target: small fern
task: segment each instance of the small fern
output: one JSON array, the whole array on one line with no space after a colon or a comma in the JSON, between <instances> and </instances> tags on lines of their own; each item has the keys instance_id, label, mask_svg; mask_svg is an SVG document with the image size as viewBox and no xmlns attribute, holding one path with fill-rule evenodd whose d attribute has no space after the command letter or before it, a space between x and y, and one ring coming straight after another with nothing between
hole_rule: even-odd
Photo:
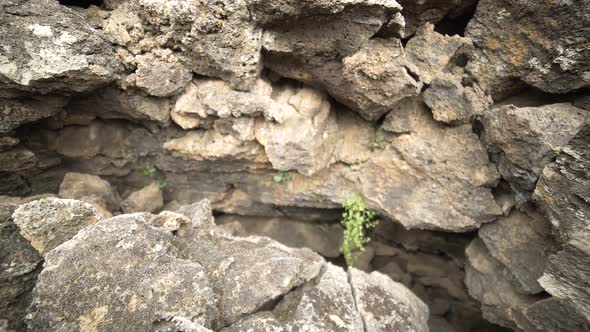
<instances>
[{"instance_id":1,"label":"small fern","mask_svg":"<svg viewBox=\"0 0 590 332\"><path fill-rule=\"evenodd\" d=\"M273 177L273 181L276 183L285 183L291 181L291 175L284 171L278 171Z\"/></svg>"},{"instance_id":2,"label":"small fern","mask_svg":"<svg viewBox=\"0 0 590 332\"><path fill-rule=\"evenodd\" d=\"M351 198L341 205L346 211L342 214L343 218L341 222L344 227L344 236L341 250L348 266L353 266L357 258L353 255L353 250L357 248L362 251L365 251L365 245L371 241L369 234L378 224L377 213L367 208L364 199L358 194L356 194Z\"/></svg>"}]
</instances>

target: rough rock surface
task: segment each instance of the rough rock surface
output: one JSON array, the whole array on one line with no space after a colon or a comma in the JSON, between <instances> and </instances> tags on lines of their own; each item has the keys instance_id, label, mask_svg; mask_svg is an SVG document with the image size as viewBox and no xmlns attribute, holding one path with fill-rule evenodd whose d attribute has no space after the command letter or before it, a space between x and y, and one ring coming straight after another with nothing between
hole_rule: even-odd
<instances>
[{"instance_id":1,"label":"rough rock surface","mask_svg":"<svg viewBox=\"0 0 590 332\"><path fill-rule=\"evenodd\" d=\"M31 246L29 242L20 235L18 227L13 222L11 216L17 206L10 204L0 204L0 330L2 330L2 321L6 321L4 327L6 331L12 330L16 331L24 329L24 314L30 300L29 294L34 287L41 263L43 259L35 249Z\"/></svg>"},{"instance_id":2,"label":"rough rock surface","mask_svg":"<svg viewBox=\"0 0 590 332\"><path fill-rule=\"evenodd\" d=\"M0 134L8 132L25 123L31 122L57 114L66 103L66 102L63 98L55 97L42 97L35 99L31 98L25 99L0 99Z\"/></svg>"},{"instance_id":3,"label":"rough rock surface","mask_svg":"<svg viewBox=\"0 0 590 332\"><path fill-rule=\"evenodd\" d=\"M588 45L590 38L587 29L590 22L590 15L587 9L590 4L587 0L576 2L564 1L560 2L525 0L518 1L500 0L480 0L475 15L467 27L466 36L472 39L478 50L467 68L479 82L484 90L496 99L508 95L518 84L519 79L544 91L554 93L562 93L588 86L590 65L588 61L590 49L583 45Z\"/></svg>"},{"instance_id":4,"label":"rough rock surface","mask_svg":"<svg viewBox=\"0 0 590 332\"><path fill-rule=\"evenodd\" d=\"M98 211L103 213L115 211L118 211L120 207L120 198L107 181L97 176L86 174L72 172L66 174L59 188L59 197L67 199L76 199L88 203L93 204Z\"/></svg>"},{"instance_id":5,"label":"rough rock surface","mask_svg":"<svg viewBox=\"0 0 590 332\"><path fill-rule=\"evenodd\" d=\"M566 103L561 103L534 107L518 107L511 105L494 108L484 114L482 118L483 130L483 140L498 166L498 170L504 179L508 181L517 194L517 202L523 202L529 200L534 189L535 185L545 166L551 162L562 149L576 134L580 129L589 113Z\"/></svg>"},{"instance_id":6,"label":"rough rock surface","mask_svg":"<svg viewBox=\"0 0 590 332\"><path fill-rule=\"evenodd\" d=\"M560 242L567 242L570 238L590 224L590 173L590 150L588 142L590 141L590 118L587 118L579 132L562 150L554 162L546 166L537 184L534 195L535 199L546 214L553 228L556 239Z\"/></svg>"},{"instance_id":7,"label":"rough rock surface","mask_svg":"<svg viewBox=\"0 0 590 332\"><path fill-rule=\"evenodd\" d=\"M32 1L27 0L9 1L3 0L0 4L1 11L0 20L0 32L4 46L0 52L0 95L11 96L23 91L43 93L54 92L67 93L85 91L114 80L118 65L112 46L107 42L99 30L90 25L84 13L62 6L58 2L50 0Z\"/></svg>"},{"instance_id":8,"label":"rough rock surface","mask_svg":"<svg viewBox=\"0 0 590 332\"><path fill-rule=\"evenodd\" d=\"M460 15L476 2L475 0L400 0L399 2L403 8L402 13L405 20L405 37L408 37L415 33L418 28L427 22L434 24L436 24L446 17L454 18Z\"/></svg>"},{"instance_id":9,"label":"rough rock surface","mask_svg":"<svg viewBox=\"0 0 590 332\"><path fill-rule=\"evenodd\" d=\"M157 183L153 183L141 189L130 194L126 199L121 202L121 208L125 213L142 212L153 212L163 207L163 197L162 192Z\"/></svg>"},{"instance_id":10,"label":"rough rock surface","mask_svg":"<svg viewBox=\"0 0 590 332\"><path fill-rule=\"evenodd\" d=\"M590 324L590 295L589 290L590 272L588 269L590 262L590 226L589 226L575 234L563 247L563 249L550 257L547 266L545 273L539 280L540 284L551 294L567 303L581 314Z\"/></svg>"},{"instance_id":11,"label":"rough rock surface","mask_svg":"<svg viewBox=\"0 0 590 332\"><path fill-rule=\"evenodd\" d=\"M350 277L341 269L327 263L307 249L290 249L266 238L253 237L241 238L222 235L214 231L203 205L200 203L185 211L192 219L178 215L177 236L157 226L162 216L151 216L145 213L119 216L86 228L71 240L50 252L34 292L27 322L30 329L51 329L89 328L100 331L117 329L138 330L154 329L159 330L177 329L201 331L207 328L242 331L240 325L268 326L271 313L265 311L271 301L281 299L274 311L278 316L283 314L280 325L288 321L293 330L307 326L349 328L344 330L357 331L363 327L362 316L373 317L378 321L392 323L395 318L402 329L425 326L428 309L406 289L381 275L369 275L356 271ZM374 307L385 293L391 294L392 298ZM354 290L350 284L349 277L358 289L357 300L353 299ZM389 313L393 311L405 319L412 314L410 322ZM376 325L375 331L389 331ZM354 304L363 301L363 308ZM73 301L77 302L77 306L67 305ZM323 305L315 306L316 301L321 301ZM112 301L114 295L119 301Z\"/></svg>"},{"instance_id":12,"label":"rough rock surface","mask_svg":"<svg viewBox=\"0 0 590 332\"><path fill-rule=\"evenodd\" d=\"M23 237L28 240L35 249L43 255L71 238L85 227L96 223L98 220L97 212L92 205L74 200L51 198L46 198L22 205L17 208L12 216L14 223L18 226Z\"/></svg>"}]
</instances>

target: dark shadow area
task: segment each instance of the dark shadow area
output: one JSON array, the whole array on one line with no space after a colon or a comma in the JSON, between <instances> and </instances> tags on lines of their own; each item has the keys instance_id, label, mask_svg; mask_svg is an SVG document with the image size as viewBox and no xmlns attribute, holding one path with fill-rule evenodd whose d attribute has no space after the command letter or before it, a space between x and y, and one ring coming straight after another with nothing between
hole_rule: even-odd
<instances>
[{"instance_id":1,"label":"dark shadow area","mask_svg":"<svg viewBox=\"0 0 590 332\"><path fill-rule=\"evenodd\" d=\"M443 18L439 23L435 25L435 31L442 34L451 35L449 36L458 35L463 37L468 24L473 17L475 13L477 6L478 2L477 1L459 13L452 12Z\"/></svg>"},{"instance_id":2,"label":"dark shadow area","mask_svg":"<svg viewBox=\"0 0 590 332\"><path fill-rule=\"evenodd\" d=\"M103 1L104 0L59 0L59 3L66 6L73 6L77 7L86 8L90 7L91 5L100 6L102 5Z\"/></svg>"}]
</instances>

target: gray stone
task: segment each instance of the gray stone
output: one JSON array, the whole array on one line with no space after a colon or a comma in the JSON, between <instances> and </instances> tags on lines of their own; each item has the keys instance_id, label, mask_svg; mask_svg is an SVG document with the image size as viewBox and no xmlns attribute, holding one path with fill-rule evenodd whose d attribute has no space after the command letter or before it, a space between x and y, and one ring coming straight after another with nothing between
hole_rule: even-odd
<instances>
[{"instance_id":1,"label":"gray stone","mask_svg":"<svg viewBox=\"0 0 590 332\"><path fill-rule=\"evenodd\" d=\"M544 274L539 280L541 286L551 294L557 298L562 300L578 311L580 315L590 322L590 271L588 267L590 263L590 225L571 237L569 241L563 245L563 249L550 257Z\"/></svg>"},{"instance_id":2,"label":"gray stone","mask_svg":"<svg viewBox=\"0 0 590 332\"><path fill-rule=\"evenodd\" d=\"M269 237L287 246L295 248L308 248L316 252L325 257L336 257L340 256L340 248L342 240L342 228L337 224L312 223L299 220L281 217L272 218L254 217L231 215L224 215L217 218L216 220L219 225L223 225L231 223L237 228L233 235L243 236L256 235Z\"/></svg>"},{"instance_id":3,"label":"gray stone","mask_svg":"<svg viewBox=\"0 0 590 332\"><path fill-rule=\"evenodd\" d=\"M130 194L126 199L121 202L121 207L122 211L126 213L141 212L153 212L163 207L164 206L163 199L163 195L161 190L156 183L153 183L141 189Z\"/></svg>"},{"instance_id":4,"label":"gray stone","mask_svg":"<svg viewBox=\"0 0 590 332\"><path fill-rule=\"evenodd\" d=\"M0 98L0 133L6 133L18 127L23 124L35 121L52 116L60 112L62 108L66 103L65 98L53 97L36 97L38 98L16 99L6 99Z\"/></svg>"},{"instance_id":5,"label":"gray stone","mask_svg":"<svg viewBox=\"0 0 590 332\"><path fill-rule=\"evenodd\" d=\"M33 1L20 0L16 1L1 1L0 32L4 46L0 54L0 95L17 94L21 91L44 93L55 92L66 93L86 91L114 80L118 67L117 59L111 46L104 38L100 30L93 28L84 13L61 5L57 1L47 0Z\"/></svg>"},{"instance_id":6,"label":"gray stone","mask_svg":"<svg viewBox=\"0 0 590 332\"><path fill-rule=\"evenodd\" d=\"M71 172L66 174L59 188L59 196L62 198L80 200L94 205L97 210L108 212L106 215L119 210L121 198L106 180L94 175ZM105 219L104 216L100 219Z\"/></svg>"},{"instance_id":7,"label":"gray stone","mask_svg":"<svg viewBox=\"0 0 590 332\"><path fill-rule=\"evenodd\" d=\"M5 320L5 331L17 331L24 330L25 326L23 321L26 308L29 304L30 300L30 293L34 286L43 259L35 249L31 246L29 242L20 235L18 227L13 222L11 216L17 206L10 204L0 204L0 321ZM3 328L0 322L0 331Z\"/></svg>"},{"instance_id":8,"label":"gray stone","mask_svg":"<svg viewBox=\"0 0 590 332\"><path fill-rule=\"evenodd\" d=\"M160 53L162 48L172 51L172 55L179 60L182 65L175 61L163 63L167 74L178 72L185 78L188 74L184 66L193 72L203 75L222 78L230 83L232 87L242 90L251 88L261 70L260 57L261 39L262 31L251 20L246 6L247 2L242 0L224 3L212 1L188 3L181 1L160 0L156 1L140 0L130 0L117 7L104 24L105 33L112 42L125 48L123 52L132 64L135 60L133 54L144 53L147 58L155 57L147 53ZM149 67L144 68L140 65L135 74L140 80L138 85L148 88L149 77L156 78ZM172 94L181 84L170 84L155 94ZM167 76L179 82L186 81L172 75Z\"/></svg>"},{"instance_id":9,"label":"gray stone","mask_svg":"<svg viewBox=\"0 0 590 332\"><path fill-rule=\"evenodd\" d=\"M35 154L31 151L25 148L20 147L15 149L3 152L0 152L0 172L15 172L28 170L34 168L37 164L37 158Z\"/></svg>"},{"instance_id":10,"label":"gray stone","mask_svg":"<svg viewBox=\"0 0 590 332\"><path fill-rule=\"evenodd\" d=\"M535 201L539 204L541 209L546 215L554 230L554 234L557 240L562 243L567 242L570 238L590 224L590 173L590 118L587 118L579 132L564 146L554 162L546 166L537 184L534 194Z\"/></svg>"},{"instance_id":11,"label":"gray stone","mask_svg":"<svg viewBox=\"0 0 590 332\"><path fill-rule=\"evenodd\" d=\"M429 330L427 323L429 312L428 307L408 289L401 284L393 281L388 277L378 272L373 272L367 276L358 270L351 268L348 272L354 298L357 309L361 312L364 328L368 331L393 331L408 330L420 332ZM385 307L396 309L390 310L381 310Z\"/></svg>"},{"instance_id":12,"label":"gray stone","mask_svg":"<svg viewBox=\"0 0 590 332\"><path fill-rule=\"evenodd\" d=\"M590 23L590 13L586 10L590 4L588 0L576 2L559 2L527 0L518 1L500 0L485 0L478 3L477 10L466 30L466 36L472 39L477 46L477 50L467 67L471 74L480 84L483 89L497 100L512 93L514 88L519 86L518 79L549 93L564 93L588 86L589 65L587 60L590 55L590 49L582 46L588 44L590 38L585 29Z\"/></svg>"},{"instance_id":13,"label":"gray stone","mask_svg":"<svg viewBox=\"0 0 590 332\"><path fill-rule=\"evenodd\" d=\"M45 256L50 251L75 236L79 231L88 226L95 224L98 220L97 211L92 205L75 200L54 198L46 198L22 205L17 208L12 216L14 223L19 227L21 235L30 242L33 247L42 255Z\"/></svg>"},{"instance_id":14,"label":"gray stone","mask_svg":"<svg viewBox=\"0 0 590 332\"><path fill-rule=\"evenodd\" d=\"M482 118L483 131L482 138L498 167L500 174L511 186L515 192L517 203L523 203L530 199L536 183L545 166L551 162L568 142L580 129L588 113L567 103L561 103L534 107L517 107L510 105L496 107L485 113Z\"/></svg>"},{"instance_id":15,"label":"gray stone","mask_svg":"<svg viewBox=\"0 0 590 332\"><path fill-rule=\"evenodd\" d=\"M150 53L138 55L135 58L137 68L136 71L125 79L125 84L138 87L152 96L161 97L167 97L175 95L182 91L193 77L189 71L170 50L162 51L156 50Z\"/></svg>"},{"instance_id":16,"label":"gray stone","mask_svg":"<svg viewBox=\"0 0 590 332\"><path fill-rule=\"evenodd\" d=\"M487 246L491 255L509 269L519 282L522 288L532 294L540 293L544 290L539 284L537 280L543 273L549 255L554 245L549 223L540 214L535 214L531 217L524 213L515 210L505 217L499 217L497 221L483 226L479 231L479 236Z\"/></svg>"},{"instance_id":17,"label":"gray stone","mask_svg":"<svg viewBox=\"0 0 590 332\"><path fill-rule=\"evenodd\" d=\"M122 330L129 331L168 330L180 328L178 323L186 323L185 330L197 331L204 326L209 327L219 314L216 305L217 297L203 268L200 264L182 258L170 233L151 227L141 214L119 216L102 222L85 229L75 237L47 255L44 270L39 277L32 304L28 312L28 327L32 330L84 330L107 331Z\"/></svg>"}]
</instances>

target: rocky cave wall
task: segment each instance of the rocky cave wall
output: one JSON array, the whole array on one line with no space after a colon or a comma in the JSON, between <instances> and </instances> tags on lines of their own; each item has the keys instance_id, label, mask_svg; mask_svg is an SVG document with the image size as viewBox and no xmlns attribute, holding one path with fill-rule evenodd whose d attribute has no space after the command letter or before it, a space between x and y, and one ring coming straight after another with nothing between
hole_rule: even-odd
<instances>
[{"instance_id":1,"label":"rocky cave wall","mask_svg":"<svg viewBox=\"0 0 590 332\"><path fill-rule=\"evenodd\" d=\"M209 199L221 233L241 236L266 235L289 246L310 248L340 266L340 205L358 192L382 218L371 246L361 254L357 269L379 271L406 286L428 305L431 331L496 331L502 328L530 331L588 331L590 318L589 270L590 198L590 2L460 0L430 1L348 0L262 1L106 0L100 3L14 0L0 0L0 196L0 203L20 205L49 195L85 201L98 212L97 220L137 212L177 211L181 206ZM2 204L3 263L0 284L5 307L0 307L0 321L9 329L19 329L45 255L52 249L29 248L11 208ZM201 324L217 330L223 327L269 329L266 316L242 320L224 314ZM273 312L280 317L291 303L284 300ZM16 256L23 262L22 270L7 269ZM139 227L145 222L122 216ZM99 231L87 229L85 237Z\"/></svg>"}]
</instances>

